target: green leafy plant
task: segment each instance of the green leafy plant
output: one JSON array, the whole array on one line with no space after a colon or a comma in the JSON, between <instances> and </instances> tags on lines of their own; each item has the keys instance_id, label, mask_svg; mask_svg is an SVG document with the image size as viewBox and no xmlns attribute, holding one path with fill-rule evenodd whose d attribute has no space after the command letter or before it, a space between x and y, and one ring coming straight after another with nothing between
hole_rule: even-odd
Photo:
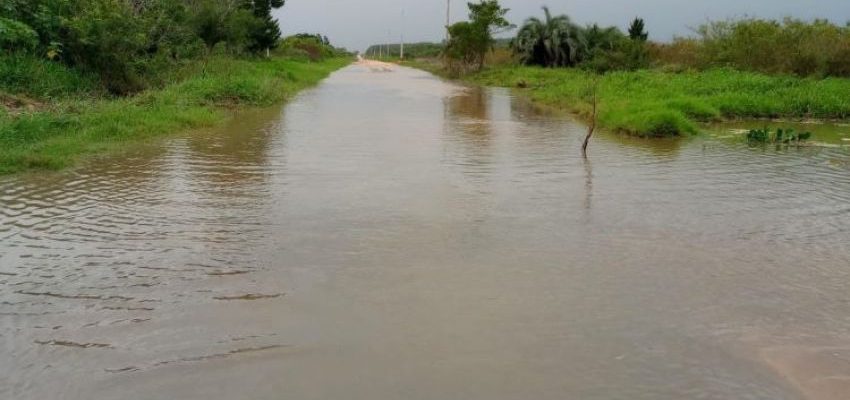
<instances>
[{"instance_id":1,"label":"green leafy plant","mask_svg":"<svg viewBox=\"0 0 850 400\"><path fill-rule=\"evenodd\" d=\"M29 26L22 22L6 18L0 17L0 48L8 51L21 50L32 50L38 45L38 34Z\"/></svg>"}]
</instances>

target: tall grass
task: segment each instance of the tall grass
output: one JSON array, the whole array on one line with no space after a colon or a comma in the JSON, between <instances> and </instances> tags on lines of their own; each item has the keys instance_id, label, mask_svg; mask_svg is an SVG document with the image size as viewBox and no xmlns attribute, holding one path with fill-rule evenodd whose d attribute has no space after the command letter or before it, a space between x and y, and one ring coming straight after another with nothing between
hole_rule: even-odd
<instances>
[{"instance_id":1,"label":"tall grass","mask_svg":"<svg viewBox=\"0 0 850 400\"><path fill-rule=\"evenodd\" d=\"M287 98L300 89L317 82L334 70L348 63L348 59L331 59L316 63L278 59L255 61L221 58L212 60L205 66L195 66L200 72L187 79L158 90L150 90L129 98L89 100L76 98L60 100L46 110L14 116L0 114L0 174L35 168L58 169L72 164L83 155L99 153L127 142L141 140L182 130L213 125L227 117L226 107L246 105L269 105Z\"/></svg>"},{"instance_id":2,"label":"tall grass","mask_svg":"<svg viewBox=\"0 0 850 400\"><path fill-rule=\"evenodd\" d=\"M96 77L48 60L25 54L7 53L0 55L0 90L15 94L23 94L41 99L47 99L78 95L86 95L100 90Z\"/></svg>"},{"instance_id":3,"label":"tall grass","mask_svg":"<svg viewBox=\"0 0 850 400\"><path fill-rule=\"evenodd\" d=\"M495 86L522 87L534 100L585 115L589 114L589 107L582 99L582 94L590 84L598 80L599 112L600 127L646 136L668 136L696 132L700 122L740 118L797 118L844 119L850 117L850 79L832 78L822 79L775 76L725 69L672 73L655 70L616 72L600 75L577 69L551 69L532 67L500 66L466 78L476 83Z\"/></svg>"}]
</instances>

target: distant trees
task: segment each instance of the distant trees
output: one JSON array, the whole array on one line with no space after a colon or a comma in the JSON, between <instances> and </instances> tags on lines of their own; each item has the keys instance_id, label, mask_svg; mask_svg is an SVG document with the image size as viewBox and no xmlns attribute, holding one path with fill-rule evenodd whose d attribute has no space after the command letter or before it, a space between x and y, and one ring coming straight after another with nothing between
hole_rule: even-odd
<instances>
[{"instance_id":1,"label":"distant trees","mask_svg":"<svg viewBox=\"0 0 850 400\"><path fill-rule=\"evenodd\" d=\"M695 36L675 38L671 43L650 42L645 20L639 17L631 21L625 34L617 27L601 27L595 24L582 27L577 25L566 15L553 15L544 6L544 18L529 18L520 28L512 43L512 49L517 61L523 64L550 67L580 67L602 73L615 70L632 70L657 66L672 71L726 67L772 74L789 74L820 77L831 76L850 77L850 24L838 25L823 19L810 21L788 18L780 21L754 18L709 22L694 30Z\"/></svg>"},{"instance_id":2,"label":"distant trees","mask_svg":"<svg viewBox=\"0 0 850 400\"><path fill-rule=\"evenodd\" d=\"M570 67L579 66L602 72L615 69L637 69L647 65L647 54L645 42L648 37L641 19L636 19L630 31L630 36L626 36L617 27L601 27L596 24L585 27L578 26L566 15L552 16L548 8L543 6L544 19L530 18L523 24L512 44L512 49L521 63L528 65L536 65L548 67Z\"/></svg>"},{"instance_id":3,"label":"distant trees","mask_svg":"<svg viewBox=\"0 0 850 400\"><path fill-rule=\"evenodd\" d=\"M850 26L841 27L821 19L808 22L797 19L787 18L782 21L751 19L732 21L720 21L708 23L697 29L702 64L726 66L769 73L790 73L803 76L818 75L850 76Z\"/></svg>"},{"instance_id":4,"label":"distant trees","mask_svg":"<svg viewBox=\"0 0 850 400\"><path fill-rule=\"evenodd\" d=\"M479 70L483 68L486 54L493 46L495 33L513 27L504 17L510 9L502 8L497 0L482 0L478 3L468 3L469 11L469 21L460 22L448 27L449 38L445 48L444 54L448 69L455 73L471 70Z\"/></svg>"}]
</instances>

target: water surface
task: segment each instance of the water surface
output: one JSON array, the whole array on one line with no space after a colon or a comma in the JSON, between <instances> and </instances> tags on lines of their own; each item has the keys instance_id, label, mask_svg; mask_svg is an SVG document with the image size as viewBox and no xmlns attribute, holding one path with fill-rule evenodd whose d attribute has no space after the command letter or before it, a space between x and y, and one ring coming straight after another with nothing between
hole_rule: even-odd
<instances>
[{"instance_id":1,"label":"water surface","mask_svg":"<svg viewBox=\"0 0 850 400\"><path fill-rule=\"evenodd\" d=\"M850 156L844 147L765 148L707 136L677 140L648 140L601 134L592 142L587 162L578 153L585 128L568 116L541 111L505 90L464 88L407 68L381 74L353 65L281 108L243 113L222 129L182 135L59 173L37 173L0 178L0 398L7 399L559 399L843 399L850 390Z\"/></svg>"}]
</instances>

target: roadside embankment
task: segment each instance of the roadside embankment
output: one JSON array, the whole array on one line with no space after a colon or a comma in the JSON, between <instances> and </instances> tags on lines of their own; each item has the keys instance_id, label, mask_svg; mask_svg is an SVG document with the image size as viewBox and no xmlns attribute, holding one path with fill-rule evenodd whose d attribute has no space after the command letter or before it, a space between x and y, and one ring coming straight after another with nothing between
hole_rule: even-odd
<instances>
[{"instance_id":1,"label":"roadside embankment","mask_svg":"<svg viewBox=\"0 0 850 400\"><path fill-rule=\"evenodd\" d=\"M190 129L216 125L229 117L231 108L250 106L268 106L287 99L303 88L316 84L335 70L347 65L352 60L345 58L335 58L314 62L282 58L267 60L244 60L221 57L197 64L171 83L157 89L145 91L130 97L114 97L82 90L70 90L69 93L45 94L45 100L35 99L16 93L2 93L0 107L0 175L32 169L58 169L71 165L81 157L99 154L124 148L128 144ZM15 86L11 82L4 85L7 92ZM46 77L58 75L47 71Z\"/></svg>"}]
</instances>

